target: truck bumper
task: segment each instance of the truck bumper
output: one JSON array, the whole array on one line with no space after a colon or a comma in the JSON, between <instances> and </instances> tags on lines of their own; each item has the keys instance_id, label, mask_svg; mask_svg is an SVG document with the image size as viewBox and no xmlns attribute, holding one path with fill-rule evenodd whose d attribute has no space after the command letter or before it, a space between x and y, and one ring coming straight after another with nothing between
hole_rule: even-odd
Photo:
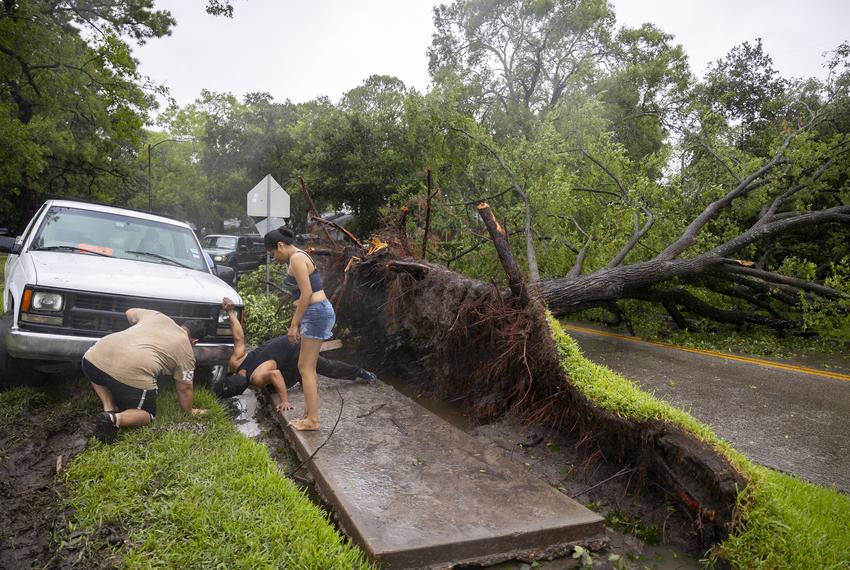
<instances>
[{"instance_id":1,"label":"truck bumper","mask_svg":"<svg viewBox=\"0 0 850 570\"><path fill-rule=\"evenodd\" d=\"M3 334L2 341L8 354L13 357L28 360L78 362L89 348L97 342L98 338L60 335L40 333L10 329L2 330ZM210 365L226 363L232 353L233 344L218 344L198 343L193 347L197 365Z\"/></svg>"}]
</instances>

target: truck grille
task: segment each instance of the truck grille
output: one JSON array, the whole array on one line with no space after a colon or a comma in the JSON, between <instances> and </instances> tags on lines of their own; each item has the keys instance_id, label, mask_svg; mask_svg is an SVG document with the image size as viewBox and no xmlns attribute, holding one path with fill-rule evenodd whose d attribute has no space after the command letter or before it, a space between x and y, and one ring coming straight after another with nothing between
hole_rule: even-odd
<instances>
[{"instance_id":1,"label":"truck grille","mask_svg":"<svg viewBox=\"0 0 850 570\"><path fill-rule=\"evenodd\" d=\"M230 342L233 338L215 336L219 308L218 304L209 304L102 294L72 292L65 292L66 304L64 315L64 323L62 327L20 323L26 328L46 332L80 336L102 336L125 329L129 326L125 313L129 308L140 308L158 311L170 317L179 324L190 319L198 319L207 322L207 336L203 342Z\"/></svg>"}]
</instances>

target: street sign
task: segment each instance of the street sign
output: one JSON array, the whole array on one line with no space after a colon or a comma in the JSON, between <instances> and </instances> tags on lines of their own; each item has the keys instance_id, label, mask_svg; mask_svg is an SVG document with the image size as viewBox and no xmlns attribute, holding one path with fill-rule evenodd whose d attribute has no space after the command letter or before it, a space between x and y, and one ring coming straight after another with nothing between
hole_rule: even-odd
<instances>
[{"instance_id":1,"label":"street sign","mask_svg":"<svg viewBox=\"0 0 850 570\"><path fill-rule=\"evenodd\" d=\"M269 174L265 177L251 190L247 194L247 215L254 217L263 217L290 218L290 197L283 189L277 181Z\"/></svg>"},{"instance_id":2,"label":"street sign","mask_svg":"<svg viewBox=\"0 0 850 570\"><path fill-rule=\"evenodd\" d=\"M255 223L255 226L259 235L263 236L271 230L276 229L285 224L285 220L281 218L274 217L270 218L266 218L260 221Z\"/></svg>"}]
</instances>

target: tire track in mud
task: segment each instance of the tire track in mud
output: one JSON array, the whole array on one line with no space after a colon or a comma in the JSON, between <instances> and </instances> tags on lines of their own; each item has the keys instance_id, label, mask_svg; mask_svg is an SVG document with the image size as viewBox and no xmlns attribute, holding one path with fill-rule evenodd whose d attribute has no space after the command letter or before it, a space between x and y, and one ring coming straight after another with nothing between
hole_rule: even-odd
<instances>
[{"instance_id":1,"label":"tire track in mud","mask_svg":"<svg viewBox=\"0 0 850 570\"><path fill-rule=\"evenodd\" d=\"M89 437L93 432L93 410L86 409L87 399L76 399L67 392L69 385L60 388L52 387L44 391L45 396L24 409L20 417L12 421L12 425L0 433L0 548L0 568L65 568L73 565L73 553L64 549L58 551L53 541L59 524L64 522L62 490L60 473L71 459L85 449ZM81 391L84 387L74 382L72 391Z\"/></svg>"}]
</instances>

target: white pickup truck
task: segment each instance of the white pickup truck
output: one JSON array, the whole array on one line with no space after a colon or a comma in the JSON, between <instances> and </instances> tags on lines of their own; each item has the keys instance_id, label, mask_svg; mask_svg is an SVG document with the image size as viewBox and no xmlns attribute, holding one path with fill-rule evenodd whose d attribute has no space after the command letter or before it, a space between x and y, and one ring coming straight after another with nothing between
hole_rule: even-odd
<instances>
[{"instance_id":1,"label":"white pickup truck","mask_svg":"<svg viewBox=\"0 0 850 570\"><path fill-rule=\"evenodd\" d=\"M5 267L5 288L3 292L3 313L0 319L0 379L5 385L14 376L55 370L61 362L78 362L85 351L101 337L128 327L125 311L134 306L163 312L179 323L189 319L201 319L207 322L207 337L194 347L197 363L196 378L203 383L211 374L213 366L226 363L232 349L232 335L227 316L219 308L225 295L241 306L240 296L218 276L226 278L232 269L208 265L197 237L188 224L162 216L126 209L68 200L51 200L44 204L29 223L22 235L15 238L0 237L0 252L9 253Z\"/></svg>"}]
</instances>

